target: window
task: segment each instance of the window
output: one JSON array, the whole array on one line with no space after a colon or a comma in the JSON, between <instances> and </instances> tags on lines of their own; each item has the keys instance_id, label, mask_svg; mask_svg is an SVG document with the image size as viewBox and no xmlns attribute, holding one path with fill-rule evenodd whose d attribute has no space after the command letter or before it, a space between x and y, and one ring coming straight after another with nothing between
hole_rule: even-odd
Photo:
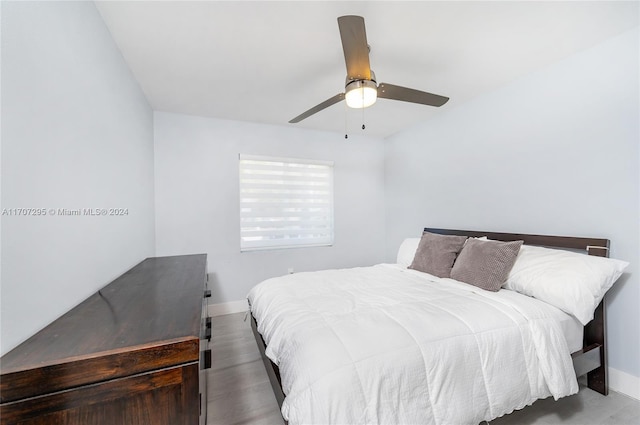
<instances>
[{"instance_id":1,"label":"window","mask_svg":"<svg viewBox=\"0 0 640 425\"><path fill-rule=\"evenodd\" d=\"M239 167L240 183L240 229L241 251L282 248L317 246L329 246L333 244L333 162L286 158L277 158L260 156L240 155Z\"/></svg>"}]
</instances>

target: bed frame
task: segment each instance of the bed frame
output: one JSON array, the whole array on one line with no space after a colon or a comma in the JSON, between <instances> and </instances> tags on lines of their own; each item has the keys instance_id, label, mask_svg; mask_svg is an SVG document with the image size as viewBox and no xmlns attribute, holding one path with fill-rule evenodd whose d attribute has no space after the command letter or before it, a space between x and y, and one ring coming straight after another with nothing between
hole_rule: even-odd
<instances>
[{"instance_id":1,"label":"bed frame","mask_svg":"<svg viewBox=\"0 0 640 425\"><path fill-rule=\"evenodd\" d=\"M605 396L608 394L606 343L605 308L605 303L604 298L595 310L594 319L585 326L584 333L583 348L572 354L573 363L577 376L587 375L587 384L589 388ZM428 228L424 231L445 235L453 235L475 237L485 236L492 240L509 241L523 240L524 244L583 251L592 256L608 257L610 243L609 239L522 234L476 231ZM279 368L265 354L266 344L257 329L256 319L252 316L252 329L278 404L281 408L285 395L282 388Z\"/></svg>"}]
</instances>

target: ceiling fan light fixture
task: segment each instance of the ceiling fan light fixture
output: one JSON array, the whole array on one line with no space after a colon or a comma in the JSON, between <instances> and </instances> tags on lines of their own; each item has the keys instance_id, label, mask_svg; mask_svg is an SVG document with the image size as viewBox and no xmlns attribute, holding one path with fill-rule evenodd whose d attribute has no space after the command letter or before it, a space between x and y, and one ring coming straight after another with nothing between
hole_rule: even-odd
<instances>
[{"instance_id":1,"label":"ceiling fan light fixture","mask_svg":"<svg viewBox=\"0 0 640 425\"><path fill-rule=\"evenodd\" d=\"M347 105L352 108L365 108L375 104L377 97L377 86L375 82L371 80L355 80L348 83L345 88L345 98Z\"/></svg>"}]
</instances>

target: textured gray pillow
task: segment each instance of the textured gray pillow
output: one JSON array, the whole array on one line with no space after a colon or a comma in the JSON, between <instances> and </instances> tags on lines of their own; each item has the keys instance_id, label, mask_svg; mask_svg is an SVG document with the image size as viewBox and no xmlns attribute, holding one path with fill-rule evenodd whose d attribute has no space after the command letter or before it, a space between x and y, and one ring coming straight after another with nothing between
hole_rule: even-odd
<instances>
[{"instance_id":1,"label":"textured gray pillow","mask_svg":"<svg viewBox=\"0 0 640 425\"><path fill-rule=\"evenodd\" d=\"M409 268L427 273L439 277L450 277L450 273L455 260L458 254L464 245L467 236L454 236L442 235L424 232L422 236L414 257L414 259Z\"/></svg>"},{"instance_id":2,"label":"textured gray pillow","mask_svg":"<svg viewBox=\"0 0 640 425\"><path fill-rule=\"evenodd\" d=\"M451 278L463 282L470 284L489 291L498 291L506 280L514 264L523 241L503 242L487 240L469 239L460 253L451 271Z\"/></svg>"}]
</instances>

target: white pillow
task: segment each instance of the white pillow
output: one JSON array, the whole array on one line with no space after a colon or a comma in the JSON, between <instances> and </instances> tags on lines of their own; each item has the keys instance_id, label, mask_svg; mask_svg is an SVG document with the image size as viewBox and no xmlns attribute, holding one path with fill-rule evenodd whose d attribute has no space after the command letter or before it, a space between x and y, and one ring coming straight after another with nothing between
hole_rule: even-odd
<instances>
[{"instance_id":1,"label":"white pillow","mask_svg":"<svg viewBox=\"0 0 640 425\"><path fill-rule=\"evenodd\" d=\"M593 319L595 310L607 291L620 276L629 263L624 261L554 249L523 245L506 282L504 287L541 300L555 306L577 318L584 326Z\"/></svg>"},{"instance_id":2,"label":"white pillow","mask_svg":"<svg viewBox=\"0 0 640 425\"><path fill-rule=\"evenodd\" d=\"M406 238L402 243L398 251L397 258L397 263L405 268L406 268L412 263L419 244L421 238Z\"/></svg>"}]
</instances>

